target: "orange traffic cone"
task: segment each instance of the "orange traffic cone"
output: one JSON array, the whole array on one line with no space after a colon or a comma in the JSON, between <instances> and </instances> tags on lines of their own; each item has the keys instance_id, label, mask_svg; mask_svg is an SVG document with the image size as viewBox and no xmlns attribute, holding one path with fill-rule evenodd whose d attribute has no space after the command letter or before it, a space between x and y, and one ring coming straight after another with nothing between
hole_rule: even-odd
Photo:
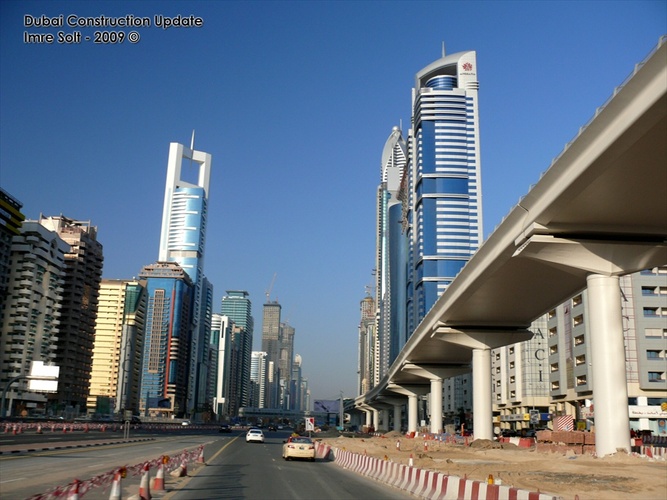
<instances>
[{"instance_id":1,"label":"orange traffic cone","mask_svg":"<svg viewBox=\"0 0 667 500\"><path fill-rule=\"evenodd\" d=\"M75 479L68 493L67 500L79 500L79 487L81 482L77 479Z\"/></svg>"},{"instance_id":2,"label":"orange traffic cone","mask_svg":"<svg viewBox=\"0 0 667 500\"><path fill-rule=\"evenodd\" d=\"M165 491L164 478L164 467L162 463L160 463L155 477L153 480L152 489L156 491Z\"/></svg>"},{"instance_id":3,"label":"orange traffic cone","mask_svg":"<svg viewBox=\"0 0 667 500\"><path fill-rule=\"evenodd\" d=\"M121 500L122 496L121 489L121 474L118 470L114 475L113 483L112 484L110 493L109 500Z\"/></svg>"},{"instance_id":4,"label":"orange traffic cone","mask_svg":"<svg viewBox=\"0 0 667 500\"><path fill-rule=\"evenodd\" d=\"M145 462L142 474L139 492L139 497L143 500L151 500L151 496L149 484L149 475L150 477L149 468L149 464Z\"/></svg>"},{"instance_id":5,"label":"orange traffic cone","mask_svg":"<svg viewBox=\"0 0 667 500\"><path fill-rule=\"evenodd\" d=\"M42 427L40 423L37 428L37 434L42 434Z\"/></svg>"},{"instance_id":6,"label":"orange traffic cone","mask_svg":"<svg viewBox=\"0 0 667 500\"><path fill-rule=\"evenodd\" d=\"M205 463L204 454L204 450L203 446L202 446L198 455L197 462L198 463Z\"/></svg>"}]
</instances>

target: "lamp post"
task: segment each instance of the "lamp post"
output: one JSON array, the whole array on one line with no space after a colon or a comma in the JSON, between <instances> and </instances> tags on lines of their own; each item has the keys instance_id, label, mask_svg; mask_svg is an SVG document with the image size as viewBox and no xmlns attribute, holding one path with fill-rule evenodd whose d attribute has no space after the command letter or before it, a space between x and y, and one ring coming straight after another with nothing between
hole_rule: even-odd
<instances>
[{"instance_id":1,"label":"lamp post","mask_svg":"<svg viewBox=\"0 0 667 500\"><path fill-rule=\"evenodd\" d=\"M5 418L5 402L7 393L11 385L15 382L19 380L25 379L30 380L42 380L57 381L58 377L43 376L39 376L21 375L23 376L18 376L11 379L4 388L0 402L0 417Z\"/></svg>"}]
</instances>

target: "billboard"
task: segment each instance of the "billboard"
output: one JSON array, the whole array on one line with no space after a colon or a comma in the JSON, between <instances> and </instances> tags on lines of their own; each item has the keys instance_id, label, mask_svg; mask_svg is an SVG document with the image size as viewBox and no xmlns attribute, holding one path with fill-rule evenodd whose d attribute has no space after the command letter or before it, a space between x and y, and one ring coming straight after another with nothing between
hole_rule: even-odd
<instances>
[{"instance_id":1,"label":"billboard","mask_svg":"<svg viewBox=\"0 0 667 500\"><path fill-rule=\"evenodd\" d=\"M28 388L30 391L41 392L57 392L59 371L59 366L53 365L46 365L41 361L33 361L31 364L31 370L28 379Z\"/></svg>"},{"instance_id":2,"label":"billboard","mask_svg":"<svg viewBox=\"0 0 667 500\"><path fill-rule=\"evenodd\" d=\"M340 409L340 400L314 400L314 406L313 410L316 412L333 413L339 413Z\"/></svg>"}]
</instances>

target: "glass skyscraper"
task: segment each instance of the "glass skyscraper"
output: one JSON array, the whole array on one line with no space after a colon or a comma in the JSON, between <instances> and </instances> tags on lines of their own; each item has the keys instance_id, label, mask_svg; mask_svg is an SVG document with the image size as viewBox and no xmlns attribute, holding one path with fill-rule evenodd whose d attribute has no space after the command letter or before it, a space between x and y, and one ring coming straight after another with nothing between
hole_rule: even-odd
<instances>
[{"instance_id":1,"label":"glass skyscraper","mask_svg":"<svg viewBox=\"0 0 667 500\"><path fill-rule=\"evenodd\" d=\"M411 160L409 214L410 223L409 236L411 241L410 268L412 272L408 294L413 314L407 330L411 333L482 243L481 175L478 109L478 90L476 54L473 50L444 56L417 72L412 98Z\"/></svg>"},{"instance_id":2,"label":"glass skyscraper","mask_svg":"<svg viewBox=\"0 0 667 500\"><path fill-rule=\"evenodd\" d=\"M205 279L203 273L205 240L207 221L207 212L212 156L207 153L194 150L194 135L190 149L179 143L170 143L158 261L163 262L176 262L189 276L195 287L193 298L193 329L191 343L190 364L188 378L188 407L199 407L206 402L206 389L209 370L205 364L210 332L212 289Z\"/></svg>"}]
</instances>

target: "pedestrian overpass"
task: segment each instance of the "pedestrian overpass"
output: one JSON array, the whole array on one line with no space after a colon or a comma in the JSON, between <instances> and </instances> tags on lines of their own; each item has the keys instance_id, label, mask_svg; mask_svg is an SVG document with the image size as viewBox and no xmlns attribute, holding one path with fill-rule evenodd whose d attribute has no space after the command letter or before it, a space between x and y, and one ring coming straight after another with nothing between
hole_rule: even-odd
<instances>
[{"instance_id":1,"label":"pedestrian overpass","mask_svg":"<svg viewBox=\"0 0 667 500\"><path fill-rule=\"evenodd\" d=\"M378 385L354 401L358 409L394 408L394 422L400 422L401 410L407 399L408 432L417 430L417 397L430 393L432 408L442 408L443 379L472 370L475 438L492 439L491 349L530 339L531 322L587 287L588 292L590 336L595 405L596 449L599 457L630 447L626 376L619 276L667 264L667 37L663 36L654 51L643 61L558 156L537 183L496 228L423 319ZM438 411L431 419L431 432L442 430L442 414Z\"/></svg>"}]
</instances>

